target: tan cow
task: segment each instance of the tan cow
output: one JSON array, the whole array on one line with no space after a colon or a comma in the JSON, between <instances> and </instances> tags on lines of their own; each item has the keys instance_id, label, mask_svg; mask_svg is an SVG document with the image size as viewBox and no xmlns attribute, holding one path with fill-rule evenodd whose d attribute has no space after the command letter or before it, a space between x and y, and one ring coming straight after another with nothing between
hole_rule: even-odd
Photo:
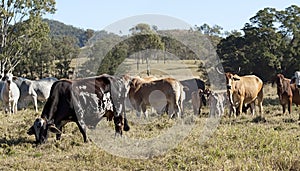
<instances>
[{"instance_id":1,"label":"tan cow","mask_svg":"<svg viewBox=\"0 0 300 171\"><path fill-rule=\"evenodd\" d=\"M147 119L148 115L146 110L148 106L152 107L159 113L163 113L161 112L167 111L170 118L174 115L181 116L182 112L182 102L184 98L183 87L180 82L175 79L171 78L167 78L151 81L146 81L138 77L132 79L128 96L133 107L137 112L137 116L140 116L141 110Z\"/></svg>"},{"instance_id":2,"label":"tan cow","mask_svg":"<svg viewBox=\"0 0 300 171\"><path fill-rule=\"evenodd\" d=\"M240 114L242 113L242 109L244 104L251 104L251 111L253 116L255 113L255 101L257 98L259 107L259 111L262 115L263 111L263 105L262 107L263 98L263 83L261 79L254 75L239 76L235 74L229 73L225 73L229 100L231 105L232 105L232 108L238 107L237 113Z\"/></svg>"}]
</instances>

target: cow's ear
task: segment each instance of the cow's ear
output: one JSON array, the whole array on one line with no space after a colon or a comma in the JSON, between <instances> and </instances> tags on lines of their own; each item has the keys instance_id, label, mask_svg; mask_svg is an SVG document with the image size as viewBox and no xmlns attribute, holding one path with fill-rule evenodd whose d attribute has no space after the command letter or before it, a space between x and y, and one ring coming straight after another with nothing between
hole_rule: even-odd
<instances>
[{"instance_id":1,"label":"cow's ear","mask_svg":"<svg viewBox=\"0 0 300 171\"><path fill-rule=\"evenodd\" d=\"M190 90L187 86L183 86L183 90L185 91L189 91Z\"/></svg>"},{"instance_id":2,"label":"cow's ear","mask_svg":"<svg viewBox=\"0 0 300 171\"><path fill-rule=\"evenodd\" d=\"M29 135L33 135L35 133L34 128L32 125L28 130L27 133Z\"/></svg>"},{"instance_id":3,"label":"cow's ear","mask_svg":"<svg viewBox=\"0 0 300 171\"><path fill-rule=\"evenodd\" d=\"M50 127L48 127L50 131L56 134L62 134L62 132L52 124L50 125L48 126Z\"/></svg>"},{"instance_id":4,"label":"cow's ear","mask_svg":"<svg viewBox=\"0 0 300 171\"><path fill-rule=\"evenodd\" d=\"M233 80L237 81L240 80L239 76L235 76L237 75L233 76Z\"/></svg>"},{"instance_id":5,"label":"cow's ear","mask_svg":"<svg viewBox=\"0 0 300 171\"><path fill-rule=\"evenodd\" d=\"M294 75L291 79L290 84L292 84L296 82L296 77Z\"/></svg>"}]
</instances>

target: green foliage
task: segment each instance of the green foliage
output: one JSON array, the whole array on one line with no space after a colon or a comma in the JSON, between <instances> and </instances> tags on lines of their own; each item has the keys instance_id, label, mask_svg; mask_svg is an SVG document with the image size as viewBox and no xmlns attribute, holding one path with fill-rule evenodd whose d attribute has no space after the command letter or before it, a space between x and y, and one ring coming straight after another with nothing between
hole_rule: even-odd
<instances>
[{"instance_id":1,"label":"green foliage","mask_svg":"<svg viewBox=\"0 0 300 171\"><path fill-rule=\"evenodd\" d=\"M246 23L243 29L244 34L233 34L221 40L217 47L217 53L222 60L225 71L237 71L237 68L241 68L240 74L255 74L261 77L265 81L270 81L276 73L282 73L288 77L291 77L296 70L299 70L300 64L300 51L299 46L300 36L299 32L300 20L300 8L294 5L293 5L282 11L277 11L273 8L266 8L257 12L255 16L250 19L250 23Z\"/></svg>"},{"instance_id":2,"label":"green foliage","mask_svg":"<svg viewBox=\"0 0 300 171\"><path fill-rule=\"evenodd\" d=\"M63 37L70 37L75 40L77 40L73 43L77 44L77 46L81 47L85 46L85 45L89 39L93 36L94 32L93 30L89 29L85 30L68 25L65 24L58 21L46 19L43 19L44 22L48 23L48 24L50 28L50 35L52 38Z\"/></svg>"},{"instance_id":3,"label":"green foliage","mask_svg":"<svg viewBox=\"0 0 300 171\"><path fill-rule=\"evenodd\" d=\"M2 1L2 4L0 14L1 15L0 22L0 61L0 68L2 73L4 69L13 70L18 63L25 58L30 56L31 52L41 47L41 42L45 39L47 39L49 29L46 25L42 23L41 18L42 15L48 13L52 13L56 10L54 8L55 0L37 1L10 0L9 0L7 1Z\"/></svg>"}]
</instances>

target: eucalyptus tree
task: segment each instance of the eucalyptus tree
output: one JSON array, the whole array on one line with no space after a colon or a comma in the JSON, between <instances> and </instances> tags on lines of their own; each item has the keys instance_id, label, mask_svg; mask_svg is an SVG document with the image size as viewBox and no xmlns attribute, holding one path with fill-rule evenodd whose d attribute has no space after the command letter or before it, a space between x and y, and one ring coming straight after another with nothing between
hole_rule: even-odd
<instances>
[{"instance_id":1,"label":"eucalyptus tree","mask_svg":"<svg viewBox=\"0 0 300 171\"><path fill-rule=\"evenodd\" d=\"M0 6L0 68L2 72L6 69L12 71L17 64L24 58L30 58L31 52L36 49L40 48L44 40L48 38L49 28L47 24L43 23L41 19L42 15L55 12L55 0L45 0L41 1L37 0L2 0Z\"/></svg>"}]
</instances>

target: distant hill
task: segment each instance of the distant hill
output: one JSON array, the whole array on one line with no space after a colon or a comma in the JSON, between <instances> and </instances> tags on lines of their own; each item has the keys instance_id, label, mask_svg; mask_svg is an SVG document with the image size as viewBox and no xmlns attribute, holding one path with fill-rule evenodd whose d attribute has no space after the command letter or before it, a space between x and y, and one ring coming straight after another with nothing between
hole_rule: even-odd
<instances>
[{"instance_id":1,"label":"distant hill","mask_svg":"<svg viewBox=\"0 0 300 171\"><path fill-rule=\"evenodd\" d=\"M75 38L77 41L78 46L81 47L85 46L85 44L90 37L94 34L94 30L89 29L85 30L83 29L77 28L71 25L67 25L61 22L55 20L43 19L44 22L48 23L48 24L50 28L50 36L53 37L58 37L69 36Z\"/></svg>"}]
</instances>

